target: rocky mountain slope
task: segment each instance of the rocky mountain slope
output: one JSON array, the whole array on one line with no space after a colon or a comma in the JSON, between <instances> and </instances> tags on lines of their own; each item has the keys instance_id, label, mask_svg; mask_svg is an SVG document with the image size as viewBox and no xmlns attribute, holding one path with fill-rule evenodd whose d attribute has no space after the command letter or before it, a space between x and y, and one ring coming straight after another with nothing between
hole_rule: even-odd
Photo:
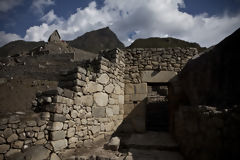
<instances>
[{"instance_id":1,"label":"rocky mountain slope","mask_svg":"<svg viewBox=\"0 0 240 160\"><path fill-rule=\"evenodd\" d=\"M85 34L73 40L68 42L70 46L80 49L81 49L95 53L97 53L101 50L108 49L120 48L124 48L124 44L118 39L115 33L111 31L109 27L107 27L101 29L85 33Z\"/></svg>"},{"instance_id":2,"label":"rocky mountain slope","mask_svg":"<svg viewBox=\"0 0 240 160\"><path fill-rule=\"evenodd\" d=\"M193 43L185 41L182 40L169 37L170 38L162 38L154 37L152 38L142 39L138 39L133 42L128 48L167 48L182 47L180 48L192 47L197 48L199 52L200 52L206 49L207 48L202 47L198 44L197 43Z\"/></svg>"},{"instance_id":3,"label":"rocky mountain slope","mask_svg":"<svg viewBox=\"0 0 240 160\"><path fill-rule=\"evenodd\" d=\"M13 55L19 54L23 54L29 52L29 50L31 50L35 48L45 44L46 43L42 41L38 42L28 42L21 40L16 40L18 41L13 41L1 47L0 48L0 57L15 56Z\"/></svg>"}]
</instances>

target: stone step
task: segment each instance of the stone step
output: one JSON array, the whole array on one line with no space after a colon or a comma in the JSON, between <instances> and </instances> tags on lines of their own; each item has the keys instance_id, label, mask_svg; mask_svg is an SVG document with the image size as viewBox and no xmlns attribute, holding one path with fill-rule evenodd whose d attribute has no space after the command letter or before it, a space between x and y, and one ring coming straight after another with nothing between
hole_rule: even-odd
<instances>
[{"instance_id":1,"label":"stone step","mask_svg":"<svg viewBox=\"0 0 240 160\"><path fill-rule=\"evenodd\" d=\"M126 148L145 149L147 150L152 149L161 150L176 151L179 149L179 145L176 142L171 136L168 132L154 132L150 131L145 133L139 134L141 133L137 134L135 133L133 134L128 138L122 140L122 146Z\"/></svg>"}]
</instances>

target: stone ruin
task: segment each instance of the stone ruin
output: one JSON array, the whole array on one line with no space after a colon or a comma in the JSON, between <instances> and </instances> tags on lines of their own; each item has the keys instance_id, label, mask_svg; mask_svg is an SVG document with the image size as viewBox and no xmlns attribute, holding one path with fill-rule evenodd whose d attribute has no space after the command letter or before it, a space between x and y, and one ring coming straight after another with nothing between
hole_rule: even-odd
<instances>
[{"instance_id":1,"label":"stone ruin","mask_svg":"<svg viewBox=\"0 0 240 160\"><path fill-rule=\"evenodd\" d=\"M48 42L57 42L61 41L61 39L60 35L56 29L50 36L48 40Z\"/></svg>"},{"instance_id":2,"label":"stone ruin","mask_svg":"<svg viewBox=\"0 0 240 160\"><path fill-rule=\"evenodd\" d=\"M37 100L33 102L34 108L39 114L32 119L24 121L24 115L12 115L8 118L1 118L1 132L3 136L1 140L0 150L2 157L8 158L24 149L34 145L43 144L48 148L48 152L57 153L66 148L74 148L77 146L90 146L102 139L109 139L116 131L123 132L145 132L146 110L149 87L157 88L160 86L168 86L168 82L181 70L189 59L198 53L196 49L192 48L187 49L175 48L166 49L158 48L154 48L146 49L139 48L135 49L128 49L124 51L118 49L103 52L89 64L85 64L71 71L62 74L62 79L59 83L59 87L55 90L47 91L37 95ZM135 115L130 113L135 109L140 111ZM158 100L159 97L154 97Z\"/></svg>"},{"instance_id":3,"label":"stone ruin","mask_svg":"<svg viewBox=\"0 0 240 160\"><path fill-rule=\"evenodd\" d=\"M195 63L191 58L199 56L197 49L193 48L134 48L124 50L116 49L109 51L104 51L92 61L84 63L73 70L63 73L59 86L55 90L51 90L37 94L37 99L33 102L33 106L36 113L31 116L16 114L0 119L0 159L9 159L17 155L19 159L29 158L27 154L18 154L22 151L41 145L40 149L44 154L38 155L43 159L61 157L61 152L66 149L73 149L77 147L90 147L102 140L109 140L116 135L138 133L144 133L147 131L168 131L174 134L179 144L180 150L186 158L197 159L220 159L222 149L226 147L232 147L229 143L222 147L221 141L229 142L233 139L224 137L227 133L235 137L237 133L231 134L228 131L235 131L233 123L234 119L239 119L237 116L238 105L235 105L234 114L226 109L219 111L216 107L205 105L193 105L184 101L184 94L180 85L179 75L188 61ZM236 153L235 149L232 153L232 156ZM203 148L208 148L205 152ZM225 124L229 127L224 128Z\"/></svg>"}]
</instances>

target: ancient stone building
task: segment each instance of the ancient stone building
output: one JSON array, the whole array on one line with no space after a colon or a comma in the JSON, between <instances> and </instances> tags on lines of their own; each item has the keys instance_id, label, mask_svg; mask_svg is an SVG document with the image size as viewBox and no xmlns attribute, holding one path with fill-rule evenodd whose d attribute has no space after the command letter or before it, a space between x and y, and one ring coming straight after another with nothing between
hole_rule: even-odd
<instances>
[{"instance_id":1,"label":"ancient stone building","mask_svg":"<svg viewBox=\"0 0 240 160\"><path fill-rule=\"evenodd\" d=\"M60 35L56 29L50 36L48 40L48 42L56 42L61 41L61 39Z\"/></svg>"},{"instance_id":2,"label":"ancient stone building","mask_svg":"<svg viewBox=\"0 0 240 160\"><path fill-rule=\"evenodd\" d=\"M41 111L38 116L22 121L25 115L13 115L8 118L1 118L1 132L5 134L1 139L0 154L6 158L21 151L21 149L25 148L38 144L51 145L50 152L57 153L66 148L73 148L77 146L89 146L102 139L110 138L114 134L118 132L144 132L147 130L164 131L168 130L168 110L167 106L168 86L170 81L183 67L190 58L197 54L196 49L192 48L187 49L175 48L164 49L158 48L154 48L146 49L138 48L136 49L128 49L124 51L117 49L110 51L103 52L91 62L82 63L81 66L62 75L62 79L59 83L59 87L55 90L52 90L39 94L36 102L34 102L35 110ZM159 118L158 114L165 115ZM56 39L51 36L51 40Z\"/></svg>"}]
</instances>

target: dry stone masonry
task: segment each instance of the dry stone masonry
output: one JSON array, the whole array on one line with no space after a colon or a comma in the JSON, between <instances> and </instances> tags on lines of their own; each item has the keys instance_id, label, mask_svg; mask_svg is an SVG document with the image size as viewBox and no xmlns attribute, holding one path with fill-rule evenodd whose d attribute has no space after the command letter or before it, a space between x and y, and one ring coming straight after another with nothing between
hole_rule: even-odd
<instances>
[{"instance_id":1,"label":"dry stone masonry","mask_svg":"<svg viewBox=\"0 0 240 160\"><path fill-rule=\"evenodd\" d=\"M145 115L146 99L148 92L148 83L167 83L179 72L189 59L198 54L196 49L192 48L183 49L179 48L168 48L170 49L154 48L147 49L139 48L136 49L127 49L124 51L117 49L109 51L102 51L100 55L91 62L87 61L73 70L65 72L63 74L58 88L37 94L37 99L33 101L33 109L38 112L37 116L32 116L32 119L26 120L27 115L13 115L9 118L2 118L0 125L0 159L5 159L32 146L39 145L43 145L47 156L56 157L58 153L67 148L73 148L82 146L88 147L102 139L108 139L120 128L127 132L130 131L145 132ZM123 119L130 119L130 122ZM136 107L138 108L136 112L134 111Z\"/></svg>"}]
</instances>

